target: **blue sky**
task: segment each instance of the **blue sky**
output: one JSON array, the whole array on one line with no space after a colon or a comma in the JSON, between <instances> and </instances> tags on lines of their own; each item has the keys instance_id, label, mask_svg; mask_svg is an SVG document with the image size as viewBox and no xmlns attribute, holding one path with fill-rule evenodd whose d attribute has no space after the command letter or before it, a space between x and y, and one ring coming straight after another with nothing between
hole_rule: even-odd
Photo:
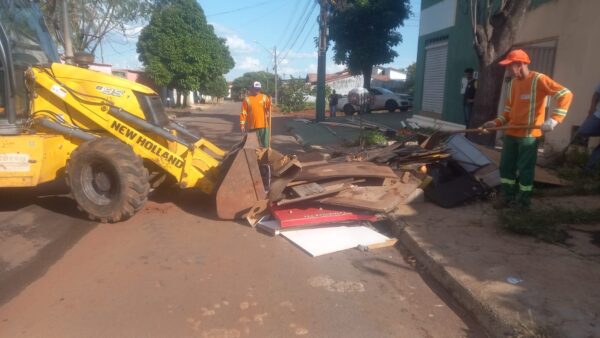
<instances>
[{"instance_id":1,"label":"blue sky","mask_svg":"<svg viewBox=\"0 0 600 338\"><path fill-rule=\"evenodd\" d=\"M277 46L279 61L278 73L285 78L303 76L310 72L317 72L317 54L313 39L319 34L316 20L319 9L314 0L198 0L206 15L208 22L214 26L216 34L226 39L236 65L234 69L226 75L227 80L232 80L246 72L264 70L273 71L273 59L272 54L273 46ZM126 39L115 36L110 37L102 46L101 50L97 52L97 61L112 64L114 68L142 69L142 65L138 62L135 47L137 36L141 26L131 27L131 37ZM403 37L403 42L395 48L399 55L390 65L397 68L403 68L416 60L418 37L420 0L411 0L413 14L399 30ZM336 65L332 60L332 52L328 51L327 72L330 73L344 69L342 65Z\"/></svg>"}]
</instances>

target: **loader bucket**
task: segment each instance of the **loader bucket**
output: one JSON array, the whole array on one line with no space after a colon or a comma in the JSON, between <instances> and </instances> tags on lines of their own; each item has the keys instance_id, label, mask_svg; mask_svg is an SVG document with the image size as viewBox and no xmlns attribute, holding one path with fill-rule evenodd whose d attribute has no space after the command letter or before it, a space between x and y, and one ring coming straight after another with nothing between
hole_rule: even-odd
<instances>
[{"instance_id":1,"label":"loader bucket","mask_svg":"<svg viewBox=\"0 0 600 338\"><path fill-rule=\"evenodd\" d=\"M250 210L259 205L267 206L272 202L283 198L283 192L288 183L294 180L300 173L302 167L296 156L284 155L273 149L259 148L257 137L255 133L248 133L224 158L219 170L222 174L220 182L216 191L216 208L218 217L222 219L238 219L245 218Z\"/></svg>"},{"instance_id":2,"label":"loader bucket","mask_svg":"<svg viewBox=\"0 0 600 338\"><path fill-rule=\"evenodd\" d=\"M220 170L222 174L221 180L216 193L216 208L218 217L222 219L239 219L243 217L257 201L266 199L267 195L264 182L260 172L258 151L259 149L258 140L255 133L247 133L240 143L234 147L226 156L222 163Z\"/></svg>"}]
</instances>

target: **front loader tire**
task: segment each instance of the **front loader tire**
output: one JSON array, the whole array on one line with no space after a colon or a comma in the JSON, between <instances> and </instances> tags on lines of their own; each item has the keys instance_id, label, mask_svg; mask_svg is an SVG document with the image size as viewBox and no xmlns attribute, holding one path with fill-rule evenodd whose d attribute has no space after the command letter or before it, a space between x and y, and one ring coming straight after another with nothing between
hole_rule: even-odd
<instances>
[{"instance_id":1,"label":"front loader tire","mask_svg":"<svg viewBox=\"0 0 600 338\"><path fill-rule=\"evenodd\" d=\"M129 218L139 211L147 200L150 185L148 171L144 166L141 158L135 154L130 146L111 138L99 138L81 144L71 155L67 165L67 182L71 190L72 195L77 202L80 209L88 214L90 219L104 223L115 223Z\"/></svg>"}]
</instances>

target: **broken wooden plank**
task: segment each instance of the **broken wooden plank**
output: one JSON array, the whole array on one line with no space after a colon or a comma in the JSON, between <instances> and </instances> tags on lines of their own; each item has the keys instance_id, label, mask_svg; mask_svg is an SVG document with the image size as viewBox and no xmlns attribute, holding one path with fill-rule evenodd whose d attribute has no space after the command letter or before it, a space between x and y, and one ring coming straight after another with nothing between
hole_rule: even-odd
<instances>
[{"instance_id":1,"label":"broken wooden plank","mask_svg":"<svg viewBox=\"0 0 600 338\"><path fill-rule=\"evenodd\" d=\"M385 242L375 243L376 244L371 244L367 246L369 250L371 250L388 247L393 246L397 243L398 239L394 238L392 239L386 240Z\"/></svg>"},{"instance_id":2,"label":"broken wooden plank","mask_svg":"<svg viewBox=\"0 0 600 338\"><path fill-rule=\"evenodd\" d=\"M334 163L323 165L313 166L306 168L298 175L297 180L313 181L331 178L343 178L347 177L364 178L397 178L397 176L390 167L378 165L370 162L344 162L340 163Z\"/></svg>"},{"instance_id":3,"label":"broken wooden plank","mask_svg":"<svg viewBox=\"0 0 600 338\"><path fill-rule=\"evenodd\" d=\"M378 187L357 187L341 192L334 196L325 198L318 200L323 204L339 206L364 210L375 212L381 212L386 213L391 211L398 205L407 199L407 198L418 186L417 182L404 184L398 183L389 187L384 186Z\"/></svg>"},{"instance_id":4,"label":"broken wooden plank","mask_svg":"<svg viewBox=\"0 0 600 338\"><path fill-rule=\"evenodd\" d=\"M324 190L320 193L294 198L283 199L277 202L277 206L281 206L296 203L313 199L316 199L334 194L350 188L352 184L346 183L340 183L336 184L327 186L322 186Z\"/></svg>"},{"instance_id":5,"label":"broken wooden plank","mask_svg":"<svg viewBox=\"0 0 600 338\"><path fill-rule=\"evenodd\" d=\"M313 182L309 182L311 183L308 183L291 187L292 190L300 197L304 197L312 195L319 194L325 192L324 188L318 184Z\"/></svg>"}]
</instances>

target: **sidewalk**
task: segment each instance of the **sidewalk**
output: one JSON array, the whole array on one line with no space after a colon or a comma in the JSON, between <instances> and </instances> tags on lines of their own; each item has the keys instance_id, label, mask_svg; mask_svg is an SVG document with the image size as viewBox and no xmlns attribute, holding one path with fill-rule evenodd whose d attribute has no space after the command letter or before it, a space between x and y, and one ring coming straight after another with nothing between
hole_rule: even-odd
<instances>
[{"instance_id":1,"label":"sidewalk","mask_svg":"<svg viewBox=\"0 0 600 338\"><path fill-rule=\"evenodd\" d=\"M497 216L490 203L478 203L451 209L444 209L428 202L409 206L400 206L395 215L398 236L401 244L416 260L434 278L495 337L600 337L600 247L591 243L591 233L570 231L571 238L566 245L556 245L538 241L532 237L515 235L504 230L497 224ZM534 207L550 207L554 204L567 208L596 209L600 204L600 196L563 197L534 200ZM331 139L318 124L307 125L300 122L288 124L298 140L308 145L317 143L314 139ZM600 233L600 225L590 227Z\"/></svg>"},{"instance_id":2,"label":"sidewalk","mask_svg":"<svg viewBox=\"0 0 600 338\"><path fill-rule=\"evenodd\" d=\"M497 224L495 212L489 203L480 203L452 209L443 209L428 202L411 207L405 207L397 211L403 225L399 238L401 243L429 273L447 289L464 308L471 312L480 323L495 337L600 337L600 248L589 243L590 234L573 234L577 244L571 247L555 245L537 241L533 238L515 235L502 230ZM551 203L577 206L581 208L599 206L600 196L545 199L536 201L539 206Z\"/></svg>"}]
</instances>

